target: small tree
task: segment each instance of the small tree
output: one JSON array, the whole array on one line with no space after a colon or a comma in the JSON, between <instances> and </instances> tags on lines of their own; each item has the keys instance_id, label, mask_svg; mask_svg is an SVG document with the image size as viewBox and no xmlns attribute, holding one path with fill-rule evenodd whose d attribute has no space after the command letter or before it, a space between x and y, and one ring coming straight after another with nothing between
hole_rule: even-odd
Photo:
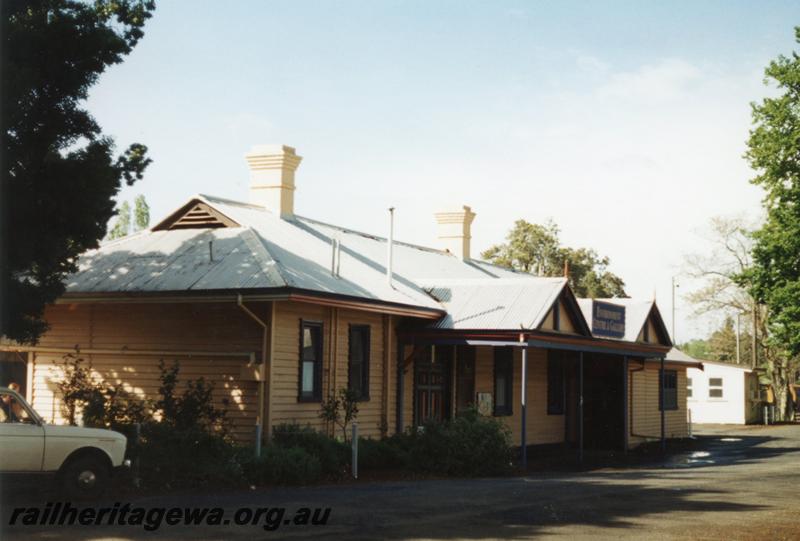
<instances>
[{"instance_id":1,"label":"small tree","mask_svg":"<svg viewBox=\"0 0 800 541\"><path fill-rule=\"evenodd\" d=\"M109 234L109 239L118 239L126 236L130 233L131 221L131 212L129 203L125 200L120 206L117 215L117 219L114 226Z\"/></svg>"},{"instance_id":2,"label":"small tree","mask_svg":"<svg viewBox=\"0 0 800 541\"><path fill-rule=\"evenodd\" d=\"M347 428L350 423L357 418L358 410L358 393L348 388L340 388L337 394L330 394L326 400L322 403L319 416L323 420L341 428L344 442L348 442L348 432Z\"/></svg>"},{"instance_id":3,"label":"small tree","mask_svg":"<svg viewBox=\"0 0 800 541\"><path fill-rule=\"evenodd\" d=\"M150 211L148 203L143 195L138 195L134 201L134 233L148 228L150 221Z\"/></svg>"}]
</instances>

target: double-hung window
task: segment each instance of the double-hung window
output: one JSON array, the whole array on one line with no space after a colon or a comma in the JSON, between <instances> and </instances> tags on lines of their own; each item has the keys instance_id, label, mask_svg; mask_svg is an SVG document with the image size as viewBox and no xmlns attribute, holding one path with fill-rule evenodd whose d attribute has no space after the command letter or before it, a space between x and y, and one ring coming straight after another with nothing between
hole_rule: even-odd
<instances>
[{"instance_id":1,"label":"double-hung window","mask_svg":"<svg viewBox=\"0 0 800 541\"><path fill-rule=\"evenodd\" d=\"M350 325L349 330L348 386L350 390L354 392L359 400L369 400L369 370L370 348L370 327L367 325Z\"/></svg>"},{"instance_id":2,"label":"double-hung window","mask_svg":"<svg viewBox=\"0 0 800 541\"><path fill-rule=\"evenodd\" d=\"M300 329L300 356L298 401L320 401L322 397L322 369L323 349L322 345L323 331L322 323L301 320Z\"/></svg>"},{"instance_id":3,"label":"double-hung window","mask_svg":"<svg viewBox=\"0 0 800 541\"><path fill-rule=\"evenodd\" d=\"M677 385L677 371L673 370L664 370L661 376L661 383L660 387L661 391L660 400L663 405L664 410L678 410Z\"/></svg>"},{"instance_id":4,"label":"double-hung window","mask_svg":"<svg viewBox=\"0 0 800 541\"><path fill-rule=\"evenodd\" d=\"M723 378L717 378L709 378L709 398L720 398L720 399L724 397L723 392Z\"/></svg>"},{"instance_id":5,"label":"double-hung window","mask_svg":"<svg viewBox=\"0 0 800 541\"><path fill-rule=\"evenodd\" d=\"M513 349L510 347L496 347L494 350L494 416L507 416L512 415L513 410L512 406L513 402L513 385L512 381L513 371Z\"/></svg>"}]
</instances>

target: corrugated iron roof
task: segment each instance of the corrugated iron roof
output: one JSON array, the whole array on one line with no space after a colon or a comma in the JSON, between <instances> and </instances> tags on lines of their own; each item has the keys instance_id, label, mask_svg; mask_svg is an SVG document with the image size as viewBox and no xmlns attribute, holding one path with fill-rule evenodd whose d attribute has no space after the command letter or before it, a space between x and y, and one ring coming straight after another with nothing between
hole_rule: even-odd
<instances>
[{"instance_id":1,"label":"corrugated iron roof","mask_svg":"<svg viewBox=\"0 0 800 541\"><path fill-rule=\"evenodd\" d=\"M238 226L209 229L168 229L167 223L180 209L152 229L110 242L81 256L78 271L67 279L67 295L102 293L163 292L234 290L238 292L276 288L294 288L327 294L335 294L447 312L430 327L438 329L537 329L568 282L565 278L544 278L495 266L483 261L464 261L448 252L401 242L394 243L393 283L390 287L386 278L387 239L302 217L282 219L261 207L210 196L198 195L186 203L203 202ZM628 299L610 299L614 303L626 305L626 341L635 341L653 303ZM591 321L591 299L579 299L586 320ZM337 241L339 248L338 274L332 271L332 262Z\"/></svg>"},{"instance_id":2,"label":"corrugated iron roof","mask_svg":"<svg viewBox=\"0 0 800 541\"><path fill-rule=\"evenodd\" d=\"M487 279L445 280L427 284L426 290L444 306L448 314L428 327L439 329L492 329L505 330L524 329L531 330L539 327L551 307L568 282L565 278L518 277L513 279L503 278Z\"/></svg>"},{"instance_id":3,"label":"corrugated iron roof","mask_svg":"<svg viewBox=\"0 0 800 541\"><path fill-rule=\"evenodd\" d=\"M464 261L446 252L399 242L394 243L394 280L390 288L386 278L387 239L297 216L292 219L281 219L261 207L210 196L197 195L192 199L206 203L241 226L215 229L164 229L159 227L107 243L81 256L78 271L67 279L67 294L221 290L230 289L239 290L288 287L441 310L442 306L419 284L426 279L446 277L465 278L529 278L529 275L497 267L484 262ZM332 272L333 240L339 241L340 253L337 276Z\"/></svg>"}]
</instances>

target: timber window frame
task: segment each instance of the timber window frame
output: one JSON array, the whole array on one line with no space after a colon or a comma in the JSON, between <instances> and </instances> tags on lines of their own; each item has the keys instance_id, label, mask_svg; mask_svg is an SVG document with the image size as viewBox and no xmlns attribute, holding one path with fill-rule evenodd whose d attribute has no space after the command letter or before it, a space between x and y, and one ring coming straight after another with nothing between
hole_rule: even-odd
<instances>
[{"instance_id":1,"label":"timber window frame","mask_svg":"<svg viewBox=\"0 0 800 541\"><path fill-rule=\"evenodd\" d=\"M494 397L493 404L493 416L509 416L513 415L513 377L514 349L511 347L494 347L493 384ZM502 395L502 404L500 399Z\"/></svg>"},{"instance_id":2,"label":"timber window frame","mask_svg":"<svg viewBox=\"0 0 800 541\"><path fill-rule=\"evenodd\" d=\"M324 337L324 330L323 323L318 321L311 321L300 319L299 356L298 402L321 402L322 398L323 341ZM310 343L306 345L307 335Z\"/></svg>"},{"instance_id":3,"label":"timber window frame","mask_svg":"<svg viewBox=\"0 0 800 541\"><path fill-rule=\"evenodd\" d=\"M370 325L350 324L348 328L348 389L355 392L359 401L369 401L369 395L370 342L371 338L371 329Z\"/></svg>"},{"instance_id":4,"label":"timber window frame","mask_svg":"<svg viewBox=\"0 0 800 541\"><path fill-rule=\"evenodd\" d=\"M678 381L678 377L677 370L670 370L666 369L659 373L659 409L663 406L664 411L678 410L678 391L677 387Z\"/></svg>"}]
</instances>

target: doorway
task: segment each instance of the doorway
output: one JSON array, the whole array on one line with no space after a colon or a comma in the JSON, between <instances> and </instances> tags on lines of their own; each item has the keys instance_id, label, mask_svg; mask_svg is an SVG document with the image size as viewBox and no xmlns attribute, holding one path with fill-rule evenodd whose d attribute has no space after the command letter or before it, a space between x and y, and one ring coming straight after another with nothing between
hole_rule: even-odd
<instances>
[{"instance_id":1,"label":"doorway","mask_svg":"<svg viewBox=\"0 0 800 541\"><path fill-rule=\"evenodd\" d=\"M415 394L414 409L414 416L415 426L420 426L428 422L440 422L450 417L450 387L449 383L452 360L452 347L438 347L427 349L424 357L415 361L414 372Z\"/></svg>"}]
</instances>

